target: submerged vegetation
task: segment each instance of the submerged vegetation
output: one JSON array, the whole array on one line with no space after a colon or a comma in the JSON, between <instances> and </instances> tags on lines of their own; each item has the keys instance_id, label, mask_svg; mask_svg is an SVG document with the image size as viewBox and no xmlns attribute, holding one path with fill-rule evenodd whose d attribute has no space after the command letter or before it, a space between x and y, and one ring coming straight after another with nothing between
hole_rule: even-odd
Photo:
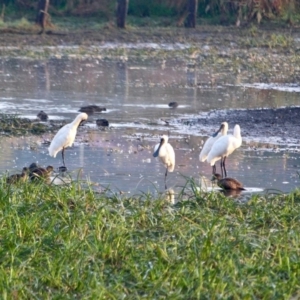
<instances>
[{"instance_id":1,"label":"submerged vegetation","mask_svg":"<svg viewBox=\"0 0 300 300\"><path fill-rule=\"evenodd\" d=\"M0 135L9 135L13 136L28 135L32 134L35 135L42 134L47 132L51 132L55 131L61 127L61 122L57 123L51 122L51 124L45 124L41 123L36 120L31 120L27 118L21 118L20 116L12 114L0 114Z\"/></svg>"},{"instance_id":2,"label":"submerged vegetation","mask_svg":"<svg viewBox=\"0 0 300 300\"><path fill-rule=\"evenodd\" d=\"M181 201L174 205L168 202L163 195L157 199L147 194L129 198L110 193L99 194L79 181L66 186L26 183L17 186L7 185L4 177L0 183L1 248L0 281L1 299L27 298L78 299L119 299L123 298L170 299L285 299L298 298L300 289L299 241L300 209L300 192L297 190L288 195L269 196L255 195L245 204L215 192L206 193L197 189L190 183L188 200Z\"/></svg>"}]
</instances>

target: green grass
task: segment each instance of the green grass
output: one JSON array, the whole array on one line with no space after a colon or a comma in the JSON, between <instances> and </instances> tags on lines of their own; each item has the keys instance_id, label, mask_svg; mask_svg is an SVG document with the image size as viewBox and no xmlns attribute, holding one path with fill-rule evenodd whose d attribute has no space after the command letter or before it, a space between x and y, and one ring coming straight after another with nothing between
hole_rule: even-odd
<instances>
[{"instance_id":1,"label":"green grass","mask_svg":"<svg viewBox=\"0 0 300 300\"><path fill-rule=\"evenodd\" d=\"M191 299L289 299L300 296L300 191L274 197L254 195L248 203L241 203L216 193L205 193L192 187L188 200L172 205L163 199L154 199L147 194L126 198L111 193L101 194L94 192L90 186L84 188L82 183L75 182L68 186L56 186L28 183L16 186L7 186L4 178L0 184L0 299Z\"/></svg>"}]
</instances>

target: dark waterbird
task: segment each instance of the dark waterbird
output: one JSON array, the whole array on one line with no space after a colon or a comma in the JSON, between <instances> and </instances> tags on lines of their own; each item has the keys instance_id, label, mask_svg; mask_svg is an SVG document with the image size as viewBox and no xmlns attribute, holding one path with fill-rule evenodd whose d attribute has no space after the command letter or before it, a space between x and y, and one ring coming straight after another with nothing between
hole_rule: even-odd
<instances>
[{"instance_id":1,"label":"dark waterbird","mask_svg":"<svg viewBox=\"0 0 300 300\"><path fill-rule=\"evenodd\" d=\"M178 103L176 102L171 102L167 105L171 108L177 108L178 107Z\"/></svg>"},{"instance_id":2,"label":"dark waterbird","mask_svg":"<svg viewBox=\"0 0 300 300\"><path fill-rule=\"evenodd\" d=\"M14 174L12 175L7 178L7 183L10 184L15 184L21 182L25 182L27 180L28 176L29 169L26 167L24 167L21 174Z\"/></svg>"},{"instance_id":3,"label":"dark waterbird","mask_svg":"<svg viewBox=\"0 0 300 300\"><path fill-rule=\"evenodd\" d=\"M87 105L89 106L84 106L79 109L80 112L84 112L88 114L98 113L104 111L106 111L106 108L95 105Z\"/></svg>"},{"instance_id":4,"label":"dark waterbird","mask_svg":"<svg viewBox=\"0 0 300 300\"><path fill-rule=\"evenodd\" d=\"M227 178L222 178L222 176L221 175L216 173L217 174L213 174L212 179L212 181L217 181L217 185L224 190L245 190L242 183L237 180L233 178L225 177Z\"/></svg>"},{"instance_id":5,"label":"dark waterbird","mask_svg":"<svg viewBox=\"0 0 300 300\"><path fill-rule=\"evenodd\" d=\"M29 175L30 179L31 180L44 179L48 179L50 176L54 168L52 167L54 166L47 166L46 168L38 167L34 169L31 170Z\"/></svg>"},{"instance_id":6,"label":"dark waterbird","mask_svg":"<svg viewBox=\"0 0 300 300\"><path fill-rule=\"evenodd\" d=\"M97 126L108 127L109 125L109 124L108 120L104 119L98 119L97 118L96 123Z\"/></svg>"},{"instance_id":7,"label":"dark waterbird","mask_svg":"<svg viewBox=\"0 0 300 300\"><path fill-rule=\"evenodd\" d=\"M47 121L48 120L48 116L44 111L40 111L37 115L37 119L38 118L42 121Z\"/></svg>"}]
</instances>

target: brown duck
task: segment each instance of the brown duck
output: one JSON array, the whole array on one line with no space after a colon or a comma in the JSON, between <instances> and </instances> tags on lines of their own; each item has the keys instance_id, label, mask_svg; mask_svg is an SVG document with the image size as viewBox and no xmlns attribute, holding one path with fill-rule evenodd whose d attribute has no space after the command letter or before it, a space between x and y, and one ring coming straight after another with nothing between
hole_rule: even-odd
<instances>
[{"instance_id":1,"label":"brown duck","mask_svg":"<svg viewBox=\"0 0 300 300\"><path fill-rule=\"evenodd\" d=\"M47 166L46 169L41 167L37 167L37 168L31 170L30 173L30 178L31 180L35 180L39 178L41 178L48 179L51 174L53 170L53 167L51 166Z\"/></svg>"},{"instance_id":2,"label":"brown duck","mask_svg":"<svg viewBox=\"0 0 300 300\"><path fill-rule=\"evenodd\" d=\"M221 178L223 177L219 174L214 174L212 178L212 181L217 181L217 185L224 190L245 190L245 189L242 184L237 180L233 178L225 177L227 178Z\"/></svg>"},{"instance_id":3,"label":"brown duck","mask_svg":"<svg viewBox=\"0 0 300 300\"><path fill-rule=\"evenodd\" d=\"M10 184L15 184L21 182L25 182L27 180L28 174L29 169L26 167L24 167L21 174L14 174L8 177L7 179L7 183Z\"/></svg>"}]
</instances>

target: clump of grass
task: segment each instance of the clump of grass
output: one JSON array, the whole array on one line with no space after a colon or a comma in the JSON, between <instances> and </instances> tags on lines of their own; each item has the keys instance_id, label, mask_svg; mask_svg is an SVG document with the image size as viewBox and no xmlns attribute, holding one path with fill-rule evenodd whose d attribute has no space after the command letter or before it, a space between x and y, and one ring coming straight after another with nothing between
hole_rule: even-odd
<instances>
[{"instance_id":1,"label":"clump of grass","mask_svg":"<svg viewBox=\"0 0 300 300\"><path fill-rule=\"evenodd\" d=\"M127 198L112 193L100 194L94 192L91 187L76 181L67 186L54 186L41 183L37 184L26 183L16 187L6 185L5 177L0 183L0 235L1 239L0 290L1 298L26 298L97 299L144 298L151 299L168 298L172 299L227 298L239 299L252 298L279 299L296 297L300 287L299 249L300 191L274 197L253 196L248 203L242 204L216 193L206 193L196 188L192 189L188 200L171 205L161 198L155 199L148 194Z\"/></svg>"},{"instance_id":2,"label":"clump of grass","mask_svg":"<svg viewBox=\"0 0 300 300\"><path fill-rule=\"evenodd\" d=\"M18 115L12 114L0 114L0 135L2 134L15 136L27 134L32 134L37 135L42 134L46 132L50 132L58 130L62 124L58 124L52 123L50 128L47 124L40 123L26 118L22 118Z\"/></svg>"}]
</instances>

